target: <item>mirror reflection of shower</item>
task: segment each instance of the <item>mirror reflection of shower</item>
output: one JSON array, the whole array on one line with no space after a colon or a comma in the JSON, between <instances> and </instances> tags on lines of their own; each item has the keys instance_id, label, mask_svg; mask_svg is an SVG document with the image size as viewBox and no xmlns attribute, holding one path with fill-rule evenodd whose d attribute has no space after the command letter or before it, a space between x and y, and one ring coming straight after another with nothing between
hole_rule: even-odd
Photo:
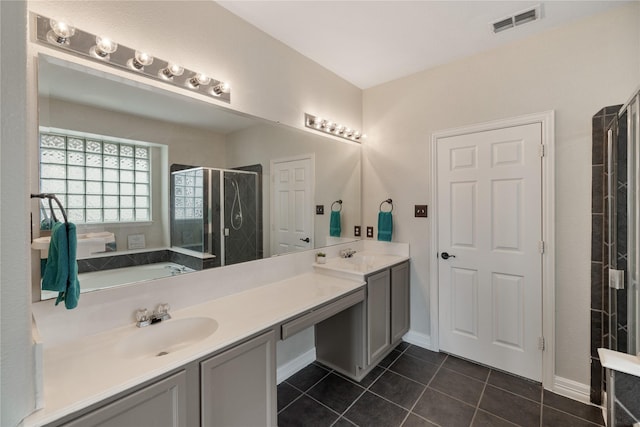
<instances>
[{"instance_id":1,"label":"mirror reflection of shower","mask_svg":"<svg viewBox=\"0 0 640 427\"><path fill-rule=\"evenodd\" d=\"M225 176L225 179L230 180L234 190L234 195L232 207L230 213L230 218L231 226L234 230L238 231L242 227L243 221L242 204L240 196L240 191L238 183L234 177L233 179Z\"/></svg>"},{"instance_id":2,"label":"mirror reflection of shower","mask_svg":"<svg viewBox=\"0 0 640 427\"><path fill-rule=\"evenodd\" d=\"M201 259L203 268L222 266L262 258L263 254L261 180L262 169L260 165L250 166L238 170L172 165L171 180L171 248L182 250L185 255Z\"/></svg>"}]
</instances>

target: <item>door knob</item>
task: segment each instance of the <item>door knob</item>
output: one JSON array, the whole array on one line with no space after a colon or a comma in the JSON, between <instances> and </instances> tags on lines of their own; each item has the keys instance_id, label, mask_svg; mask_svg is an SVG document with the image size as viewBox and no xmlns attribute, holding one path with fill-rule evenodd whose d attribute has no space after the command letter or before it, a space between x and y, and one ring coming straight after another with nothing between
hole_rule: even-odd
<instances>
[{"instance_id":1,"label":"door knob","mask_svg":"<svg viewBox=\"0 0 640 427\"><path fill-rule=\"evenodd\" d=\"M308 237L304 238L300 238L301 241L308 243L310 242L310 238Z\"/></svg>"},{"instance_id":2,"label":"door knob","mask_svg":"<svg viewBox=\"0 0 640 427\"><path fill-rule=\"evenodd\" d=\"M446 252L442 252L441 255L442 259L446 260L450 258L455 258L455 255L450 254Z\"/></svg>"}]
</instances>

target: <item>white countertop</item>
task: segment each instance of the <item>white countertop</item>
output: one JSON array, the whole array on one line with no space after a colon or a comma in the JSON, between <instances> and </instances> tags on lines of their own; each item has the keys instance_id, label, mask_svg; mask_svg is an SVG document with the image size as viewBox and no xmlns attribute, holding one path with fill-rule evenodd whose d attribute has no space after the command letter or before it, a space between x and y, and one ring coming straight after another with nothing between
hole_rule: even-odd
<instances>
[{"instance_id":1,"label":"white countertop","mask_svg":"<svg viewBox=\"0 0 640 427\"><path fill-rule=\"evenodd\" d=\"M609 369L640 377L640 356L633 355L603 348L598 348L598 353L602 366Z\"/></svg>"},{"instance_id":2,"label":"white countertop","mask_svg":"<svg viewBox=\"0 0 640 427\"><path fill-rule=\"evenodd\" d=\"M312 265L316 271L331 274L337 277L356 279L364 279L364 277L405 261L409 260L409 256L377 253L372 251L363 251L357 252L352 256L348 258L335 257L329 258L322 264L316 262Z\"/></svg>"},{"instance_id":3,"label":"white countertop","mask_svg":"<svg viewBox=\"0 0 640 427\"><path fill-rule=\"evenodd\" d=\"M114 351L118 344L129 335L143 330L133 324L68 342L64 345L54 346L44 350L44 396L45 408L30 415L24 422L25 427L41 426L89 406L172 370L238 342L257 333L365 286L362 280L341 278L317 273L306 273L291 278L220 298L172 312L172 320L196 317L208 317L217 320L218 328L212 335L195 344L164 356L139 359L128 359Z\"/></svg>"}]
</instances>

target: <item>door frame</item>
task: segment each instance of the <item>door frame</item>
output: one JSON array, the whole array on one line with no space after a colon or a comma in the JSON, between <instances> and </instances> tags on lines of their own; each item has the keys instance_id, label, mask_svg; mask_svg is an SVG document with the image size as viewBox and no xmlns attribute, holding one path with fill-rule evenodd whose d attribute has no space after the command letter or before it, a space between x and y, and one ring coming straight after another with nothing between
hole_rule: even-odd
<instances>
[{"instance_id":1,"label":"door frame","mask_svg":"<svg viewBox=\"0 0 640 427\"><path fill-rule=\"evenodd\" d=\"M275 246L275 239L274 235L275 231L275 215L274 217L275 209L275 190L274 186L275 178L275 170L274 165L278 163L283 163L302 160L310 160L311 186L311 200L310 211L311 225L310 236L312 245L310 249L315 248L315 212L313 208L315 201L315 185L316 181L315 170L315 153L309 153L273 159L270 160L269 181L269 192L270 190L269 202L270 206L269 211L269 241L270 256L279 255L274 252Z\"/></svg>"},{"instance_id":2,"label":"door frame","mask_svg":"<svg viewBox=\"0 0 640 427\"><path fill-rule=\"evenodd\" d=\"M431 137L430 150L431 181L430 186L430 202L433 207L437 205L437 178L438 174L437 155L438 141L444 138L536 123L541 123L541 139L544 149L542 160L542 237L544 244L544 251L542 255L542 331L545 342L545 347L542 353L542 383L544 388L553 389L555 373L555 187L555 161L554 157L555 145L555 110L548 111L498 120L434 132ZM439 351L439 295L438 229L439 222L436 208L432 210L430 255L430 322L431 326L430 345L432 351Z\"/></svg>"}]
</instances>

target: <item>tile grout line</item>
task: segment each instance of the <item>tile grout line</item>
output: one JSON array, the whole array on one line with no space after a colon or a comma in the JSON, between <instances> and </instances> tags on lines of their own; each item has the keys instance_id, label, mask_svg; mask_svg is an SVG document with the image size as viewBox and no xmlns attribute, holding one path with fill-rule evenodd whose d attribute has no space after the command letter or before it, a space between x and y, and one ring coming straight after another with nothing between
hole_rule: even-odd
<instances>
[{"instance_id":1,"label":"tile grout line","mask_svg":"<svg viewBox=\"0 0 640 427\"><path fill-rule=\"evenodd\" d=\"M474 413L471 419L470 426L474 424L473 423L475 419L480 408L479 408L486 389L491 374L491 370L487 376L486 380L483 385L483 388L478 399L474 412Z\"/></svg>"},{"instance_id":2,"label":"tile grout line","mask_svg":"<svg viewBox=\"0 0 640 427\"><path fill-rule=\"evenodd\" d=\"M421 400L429 386L442 368L446 360L448 359L449 355L447 354L438 367L429 381L425 386L425 387L420 395L416 400L410 409L400 425L401 427L405 423L410 415L413 414L419 417L428 421L429 422L433 422L415 413L414 410L418 402Z\"/></svg>"},{"instance_id":3,"label":"tile grout line","mask_svg":"<svg viewBox=\"0 0 640 427\"><path fill-rule=\"evenodd\" d=\"M298 391L300 391L300 395L298 396L294 399L288 404L279 411L277 411L278 416L281 413L304 395L306 395L306 392L297 387L290 383L286 380L282 382L287 384L293 388ZM325 378L334 371L330 370L316 382L311 385L311 386L306 389L309 390L312 388ZM327 370L323 368L322 368L320 369Z\"/></svg>"},{"instance_id":4,"label":"tile grout line","mask_svg":"<svg viewBox=\"0 0 640 427\"><path fill-rule=\"evenodd\" d=\"M344 418L355 426L359 426L357 424L345 416L345 415L355 404L366 392L370 392L378 397L377 393L370 391L370 387L374 384L388 371L390 366L402 356L410 346L410 343L405 349L401 351L397 350L401 353L395 358L385 367L381 367L382 371L367 387L362 387L364 388L363 392L359 394L344 411L340 414L338 418L332 425L332 426L336 424L340 419L340 418ZM395 403L390 401L386 399L381 396L379 396L385 400L395 404ZM348 381L355 383L354 381L347 378ZM396 346L389 354L396 350ZM380 367L378 363L377 367Z\"/></svg>"}]
</instances>

